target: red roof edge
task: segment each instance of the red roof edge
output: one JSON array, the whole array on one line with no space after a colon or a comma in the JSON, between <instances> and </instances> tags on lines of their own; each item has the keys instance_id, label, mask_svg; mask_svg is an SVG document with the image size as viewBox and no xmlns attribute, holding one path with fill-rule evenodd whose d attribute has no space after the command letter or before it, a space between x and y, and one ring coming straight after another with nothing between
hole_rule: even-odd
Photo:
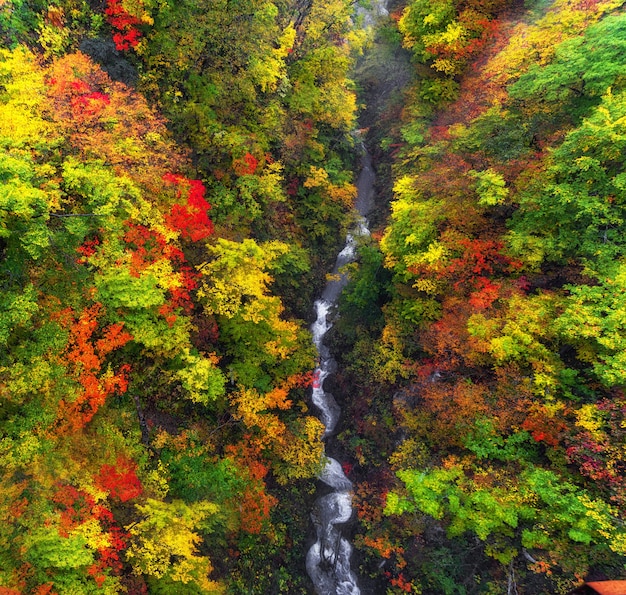
<instances>
[{"instance_id":1,"label":"red roof edge","mask_svg":"<svg viewBox=\"0 0 626 595\"><path fill-rule=\"evenodd\" d=\"M584 583L591 588L600 595L626 595L626 580L612 580L608 581L596 581Z\"/></svg>"}]
</instances>

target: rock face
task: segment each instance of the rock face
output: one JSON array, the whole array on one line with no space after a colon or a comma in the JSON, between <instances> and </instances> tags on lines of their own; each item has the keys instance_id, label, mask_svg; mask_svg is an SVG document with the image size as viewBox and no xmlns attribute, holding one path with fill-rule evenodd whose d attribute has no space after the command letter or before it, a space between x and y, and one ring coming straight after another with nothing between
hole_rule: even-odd
<instances>
[{"instance_id":1,"label":"rock face","mask_svg":"<svg viewBox=\"0 0 626 595\"><path fill-rule=\"evenodd\" d=\"M137 84L138 76L136 69L116 48L114 43L110 40L99 38L84 39L79 46L80 51L87 55L93 60L114 80L129 86L134 86Z\"/></svg>"}]
</instances>

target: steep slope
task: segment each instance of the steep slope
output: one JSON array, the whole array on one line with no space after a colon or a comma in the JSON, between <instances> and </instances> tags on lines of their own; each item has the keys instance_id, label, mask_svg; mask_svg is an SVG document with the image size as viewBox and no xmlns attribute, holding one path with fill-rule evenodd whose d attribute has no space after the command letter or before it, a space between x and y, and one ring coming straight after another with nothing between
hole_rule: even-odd
<instances>
[{"instance_id":1,"label":"steep slope","mask_svg":"<svg viewBox=\"0 0 626 595\"><path fill-rule=\"evenodd\" d=\"M382 139L394 168L394 201L379 247L364 247L352 289L348 287L337 345L351 371L341 382L362 397L348 404L351 423L342 435L353 456L361 525L356 541L364 558L362 572L382 580L392 592L455 593L565 593L587 577L623 578L624 547L623 490L624 458L623 295L623 150L624 20L619 3L556 3L523 10L517 6L481 21L487 36L464 32L467 4L409 2L396 16L405 43L418 62L416 83L405 95L404 123L399 136ZM452 72L441 71L447 58L461 60ZM451 93L431 97L433 85Z\"/></svg>"},{"instance_id":2,"label":"steep slope","mask_svg":"<svg viewBox=\"0 0 626 595\"><path fill-rule=\"evenodd\" d=\"M5 48L0 57L0 284L0 462L1 474L0 587L8 593L305 593L311 589L303 565L312 481L322 464L321 423L307 412L306 395L315 361L310 335L296 314L304 312L339 239L355 194L350 167L355 97L346 74L351 62L351 9L348 2L92 2L13 2L0 5L0 33Z\"/></svg>"}]
</instances>

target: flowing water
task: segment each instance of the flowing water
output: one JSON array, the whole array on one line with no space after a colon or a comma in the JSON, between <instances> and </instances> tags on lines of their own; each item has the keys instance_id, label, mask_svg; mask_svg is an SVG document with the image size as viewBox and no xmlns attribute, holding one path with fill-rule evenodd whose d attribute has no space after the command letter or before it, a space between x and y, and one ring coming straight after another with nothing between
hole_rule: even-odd
<instances>
[{"instance_id":1,"label":"flowing water","mask_svg":"<svg viewBox=\"0 0 626 595\"><path fill-rule=\"evenodd\" d=\"M340 463L335 459L328 457L324 468L319 477L332 490L316 500L311 515L316 534L316 540L307 553L306 568L318 595L360 595L357 579L350 565L352 546L344 536L342 525L350 521L353 514L352 503L352 483L346 476ZM358 192L356 206L359 216L355 226L347 235L345 246L338 255L331 279L327 284L320 299L315 302L316 319L311 328L314 343L319 355L319 367L315 370L312 397L312 401L319 411L319 417L325 426L324 439L334 435L341 412L332 394L324 390L324 380L336 370L336 363L324 341L324 336L331 327L335 308L340 294L348 281L341 268L355 259L358 237L370 234L365 217L373 205L374 192L373 188L374 178L370 155L364 150L361 172L357 181Z\"/></svg>"},{"instance_id":2,"label":"flowing water","mask_svg":"<svg viewBox=\"0 0 626 595\"><path fill-rule=\"evenodd\" d=\"M340 462L329 457L319 478L327 487L319 490L320 495L315 502L311 515L316 537L306 556L306 569L318 595L361 595L357 577L351 568L352 546L345 535L353 517L352 498L353 484L346 476ZM359 237L369 235L367 216L374 208L374 185L375 177L369 153L364 148L359 176L357 180L357 198L355 207L359 215L355 224L346 238L345 246L338 255L330 279L315 306L316 319L311 328L313 339L319 355L319 366L315 371L312 400L325 427L323 438L327 445L337 431L341 411L333 395L325 390L325 380L337 370L337 364L323 340L335 317L338 299L348 280L341 272L342 267L355 259ZM365 92L366 106L361 115L361 125L372 126L378 123L379 116L384 116L413 76L409 54L387 43L376 40L359 62L354 72ZM367 9L360 5L356 10L355 26L374 27L388 19L387 0L369 0Z\"/></svg>"},{"instance_id":3,"label":"flowing water","mask_svg":"<svg viewBox=\"0 0 626 595\"><path fill-rule=\"evenodd\" d=\"M325 466L318 479L329 487L315 502L311 515L316 537L306 556L306 570L313 583L317 595L360 595L357 578L350 566L352 547L344 533L347 524L353 517L352 498L352 482L347 478L339 461L327 456ZM333 395L325 390L324 384L329 375L336 371L337 364L324 342L324 337L332 325L338 299L348 280L342 272L342 267L355 260L358 238L369 234L366 217L374 205L374 184L375 176L369 154L364 146L360 172L357 182L357 197L355 206L358 213L357 221L347 236L345 246L338 255L330 278L315 306L316 319L311 328L314 343L319 354L319 367L315 370L312 399L319 412L319 416L325 427L323 440L327 441L336 431L341 411ZM367 9L361 7L357 8L357 22L364 27L375 26L380 19L388 16L386 0L372 0Z\"/></svg>"}]
</instances>

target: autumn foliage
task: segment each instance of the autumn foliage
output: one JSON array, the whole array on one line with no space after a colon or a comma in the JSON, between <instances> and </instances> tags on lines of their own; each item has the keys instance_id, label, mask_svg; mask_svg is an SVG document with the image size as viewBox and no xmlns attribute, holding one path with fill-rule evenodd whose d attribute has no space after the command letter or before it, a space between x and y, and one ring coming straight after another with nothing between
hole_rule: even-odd
<instances>
[{"instance_id":1,"label":"autumn foliage","mask_svg":"<svg viewBox=\"0 0 626 595\"><path fill-rule=\"evenodd\" d=\"M138 44L142 35L141 31L137 27L142 24L142 20L128 13L123 4L123 0L107 0L107 6L105 13L110 24L116 31L113 36L113 40L117 50L127 50L131 48L135 48Z\"/></svg>"},{"instance_id":2,"label":"autumn foliage","mask_svg":"<svg viewBox=\"0 0 626 595\"><path fill-rule=\"evenodd\" d=\"M251 439L251 435L245 435L244 442L228 447L228 453L241 468L243 473L249 473L249 481L242 495L238 510L241 529L246 532L253 534L259 534L268 531L271 510L278 504L278 500L273 496L267 493L263 481L270 469L264 461L264 457L259 447Z\"/></svg>"},{"instance_id":3,"label":"autumn foliage","mask_svg":"<svg viewBox=\"0 0 626 595\"><path fill-rule=\"evenodd\" d=\"M613 162L615 144L624 135L617 116L624 113L624 86L614 65L626 41L624 20L606 3L553 3L534 12L497 2L459 3L412 0L395 17L405 47L411 51L417 74L406 91L400 126L377 122L375 128L392 169L393 201L378 247L386 274L373 275L364 249L342 312L351 322L339 330L344 384L352 424L343 442L365 479L357 490L360 525L355 542L367 559L363 566L372 576L385 566L381 590L432 593L557 592L575 589L588 576L624 577L623 490L615 483L624 466L620 425L623 380L617 360L623 361L624 272L621 233L625 219L615 202L623 168ZM403 549L404 567L396 567L392 546ZM379 280L378 291L364 292L364 281ZM351 311L357 297L365 301L358 317ZM396 476L380 485L381 469ZM363 312L374 312L367 325Z\"/></svg>"},{"instance_id":4,"label":"autumn foliage","mask_svg":"<svg viewBox=\"0 0 626 595\"><path fill-rule=\"evenodd\" d=\"M103 465L100 469L99 473L96 479L97 485L108 492L110 496L122 502L125 502L139 496L143 490L141 483L136 474L137 465L131 460L119 457L114 465Z\"/></svg>"},{"instance_id":5,"label":"autumn foliage","mask_svg":"<svg viewBox=\"0 0 626 595\"><path fill-rule=\"evenodd\" d=\"M98 522L102 531L106 536L102 546L97 549L96 561L87 570L88 574L99 587L106 580L103 573L107 568L117 573L123 568L119 552L124 550L127 544L127 534L117 525L111 512L105 507L97 503L91 495L70 485L59 485L53 497L53 501L60 513L60 521L59 532L62 537L67 537L83 525L93 520Z\"/></svg>"},{"instance_id":6,"label":"autumn foliage","mask_svg":"<svg viewBox=\"0 0 626 595\"><path fill-rule=\"evenodd\" d=\"M97 303L76 316L70 309L55 314L61 325L67 327L70 334L68 345L60 360L66 364L69 373L77 379L80 387L77 394L73 400L62 400L59 404L58 417L61 431L75 431L84 427L93 417L109 396L126 392L128 385L129 364L122 365L116 374L109 369L102 370L105 357L113 351L122 347L132 339L131 335L123 330L123 324L115 323L99 329L98 317L102 310L102 305Z\"/></svg>"},{"instance_id":7,"label":"autumn foliage","mask_svg":"<svg viewBox=\"0 0 626 595\"><path fill-rule=\"evenodd\" d=\"M200 180L187 180L183 177L167 173L163 178L164 181L178 187L177 198L186 198L186 204L174 204L171 209L170 214L166 217L166 221L170 228L181 232L183 238L198 241L204 239L213 233L213 225L208 216L207 212L211 207L205 198L205 188Z\"/></svg>"},{"instance_id":8,"label":"autumn foliage","mask_svg":"<svg viewBox=\"0 0 626 595\"><path fill-rule=\"evenodd\" d=\"M306 582L299 555L309 517L299 500L322 463L321 423L306 410L307 385L315 354L301 315L326 257L310 249L314 244L333 251L353 193L349 134L356 102L346 74L353 60L347 44L336 43L350 30L350 10L340 2L309 9L256 0L238 4L115 0L99 3L60 1L49 7L37 2L0 5L0 364L0 590L23 593L197 593L302 591ZM321 181L316 191L289 196L286 179ZM323 233L309 236L317 203L325 208ZM311 35L298 40L294 20L305 24ZM295 494L286 513L284 493Z\"/></svg>"},{"instance_id":9,"label":"autumn foliage","mask_svg":"<svg viewBox=\"0 0 626 595\"><path fill-rule=\"evenodd\" d=\"M353 570L371 592L438 594L567 593L592 576L625 577L626 275L626 166L626 19L612 0L514 3L502 0L405 0L368 30L355 27L365 4L339 0L233 2L130 0L0 3L0 592L10 594L306 593L312 588L303 568L316 477L324 463L325 443L354 486ZM367 216L373 233L359 235L328 343L338 364L330 387L343 411L335 437L327 437L309 402L316 354L305 322L354 218L357 148L363 137L373 160L375 207Z\"/></svg>"}]
</instances>

